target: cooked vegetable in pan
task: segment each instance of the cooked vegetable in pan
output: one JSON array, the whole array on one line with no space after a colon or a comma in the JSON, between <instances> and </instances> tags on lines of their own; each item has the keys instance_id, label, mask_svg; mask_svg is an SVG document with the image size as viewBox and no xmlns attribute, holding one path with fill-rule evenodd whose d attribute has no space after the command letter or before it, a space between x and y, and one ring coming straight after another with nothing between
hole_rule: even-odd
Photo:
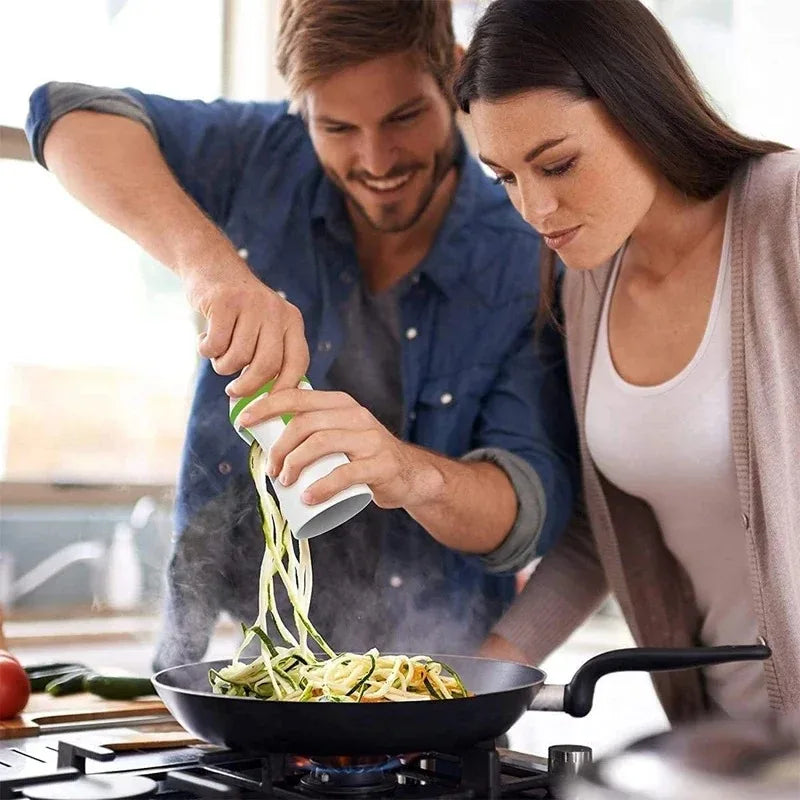
<instances>
[{"instance_id":1,"label":"cooked vegetable in pan","mask_svg":"<svg viewBox=\"0 0 800 800\"><path fill-rule=\"evenodd\" d=\"M266 546L260 574L258 618L250 628L243 627L244 639L232 663L218 671L210 669L209 680L215 693L272 700L322 702L369 702L439 700L467 697L468 693L457 673L444 663L424 656L381 655L375 648L364 654L348 653L336 654L311 623L309 615L313 581L309 539L301 540L297 545L276 503L267 489L267 455L256 442L250 450L250 471L256 486ZM293 609L294 631L282 617L276 603L276 574L287 593ZM254 637L260 641L261 655L251 662L240 661L241 654ZM285 644L276 644L266 633L270 618ZM326 656L320 657L309 647L309 637Z\"/></svg>"}]
</instances>

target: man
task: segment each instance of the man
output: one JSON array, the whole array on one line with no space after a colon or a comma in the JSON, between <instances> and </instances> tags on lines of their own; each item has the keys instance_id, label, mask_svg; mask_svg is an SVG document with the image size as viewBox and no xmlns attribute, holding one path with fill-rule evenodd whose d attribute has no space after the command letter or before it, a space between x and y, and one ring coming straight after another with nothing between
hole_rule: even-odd
<instances>
[{"instance_id":1,"label":"man","mask_svg":"<svg viewBox=\"0 0 800 800\"><path fill-rule=\"evenodd\" d=\"M285 0L279 41L279 63L300 113L290 113L287 104L177 101L146 94L51 83L34 91L27 128L34 153L82 203L129 235L183 279L191 303L208 321L198 349L208 360L201 368L188 428L178 492L164 629L156 658L157 667L201 658L220 609L245 622L255 617L259 565L263 551L246 449L227 421L228 396L248 395L277 374L273 395L252 407L258 419L290 411L296 415L270 456L271 472L292 483L302 466L325 452L345 450L353 463L314 486L308 502L318 502L352 482L368 482L377 501L348 524L313 541L315 588L311 614L316 626L336 649L470 650L478 645L514 595L513 574L554 541L570 514L574 489L572 416L557 336L532 338L538 241L469 156L458 133L448 84L455 57L450 4L436 0ZM293 389L305 372L318 392Z\"/></svg>"}]
</instances>

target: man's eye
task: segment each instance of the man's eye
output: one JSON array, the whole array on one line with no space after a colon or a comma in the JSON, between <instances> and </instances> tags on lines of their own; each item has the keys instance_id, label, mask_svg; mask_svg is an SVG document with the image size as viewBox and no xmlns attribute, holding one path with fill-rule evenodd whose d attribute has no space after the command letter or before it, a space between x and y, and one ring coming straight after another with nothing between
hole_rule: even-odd
<instances>
[{"instance_id":1,"label":"man's eye","mask_svg":"<svg viewBox=\"0 0 800 800\"><path fill-rule=\"evenodd\" d=\"M515 183L514 175L508 174L506 175L497 175L494 180L494 184L505 185L511 185Z\"/></svg>"},{"instance_id":2,"label":"man's eye","mask_svg":"<svg viewBox=\"0 0 800 800\"><path fill-rule=\"evenodd\" d=\"M413 120L417 118L420 114L422 110L415 110L410 112L409 112L395 116L390 119L390 122L395 123L401 123Z\"/></svg>"},{"instance_id":3,"label":"man's eye","mask_svg":"<svg viewBox=\"0 0 800 800\"><path fill-rule=\"evenodd\" d=\"M352 129L353 126L347 125L336 125L332 124L330 125L324 125L323 128L324 132L330 134L338 134L348 132Z\"/></svg>"}]
</instances>

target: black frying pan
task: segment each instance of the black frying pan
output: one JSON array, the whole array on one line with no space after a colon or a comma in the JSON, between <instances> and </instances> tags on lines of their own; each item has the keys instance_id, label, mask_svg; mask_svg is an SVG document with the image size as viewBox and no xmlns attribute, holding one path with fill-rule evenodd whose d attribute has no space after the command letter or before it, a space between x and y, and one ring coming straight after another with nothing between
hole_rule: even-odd
<instances>
[{"instance_id":1,"label":"black frying pan","mask_svg":"<svg viewBox=\"0 0 800 800\"><path fill-rule=\"evenodd\" d=\"M682 669L736 661L766 659L772 654L765 644L749 646L681 649L634 648L603 653L584 663L567 686L546 685L544 672L531 666L482 658L432 655L452 666L460 675L467 689L476 695L465 699L357 704L279 702L212 694L208 681L208 670L224 667L229 661L205 662L170 668L157 673L152 680L157 692L178 722L193 734L212 743L243 751L284 752L311 755L388 754L434 750L455 751L503 735L528 709L563 711L575 717L585 716L591 709L595 684L605 674L622 671L652 671Z\"/></svg>"}]
</instances>

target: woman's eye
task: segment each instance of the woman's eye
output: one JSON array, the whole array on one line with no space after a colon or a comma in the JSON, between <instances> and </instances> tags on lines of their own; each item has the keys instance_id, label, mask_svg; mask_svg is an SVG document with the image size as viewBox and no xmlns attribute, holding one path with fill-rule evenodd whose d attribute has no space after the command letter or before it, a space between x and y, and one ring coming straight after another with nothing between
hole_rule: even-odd
<instances>
[{"instance_id":1,"label":"woman's eye","mask_svg":"<svg viewBox=\"0 0 800 800\"><path fill-rule=\"evenodd\" d=\"M562 163L550 168L542 168L543 174L549 177L552 176L561 176L568 172L573 166L577 159L575 156Z\"/></svg>"},{"instance_id":2,"label":"woman's eye","mask_svg":"<svg viewBox=\"0 0 800 800\"><path fill-rule=\"evenodd\" d=\"M497 175L494 179L494 183L497 185L512 185L515 181L514 176L510 174L505 175Z\"/></svg>"}]
</instances>

